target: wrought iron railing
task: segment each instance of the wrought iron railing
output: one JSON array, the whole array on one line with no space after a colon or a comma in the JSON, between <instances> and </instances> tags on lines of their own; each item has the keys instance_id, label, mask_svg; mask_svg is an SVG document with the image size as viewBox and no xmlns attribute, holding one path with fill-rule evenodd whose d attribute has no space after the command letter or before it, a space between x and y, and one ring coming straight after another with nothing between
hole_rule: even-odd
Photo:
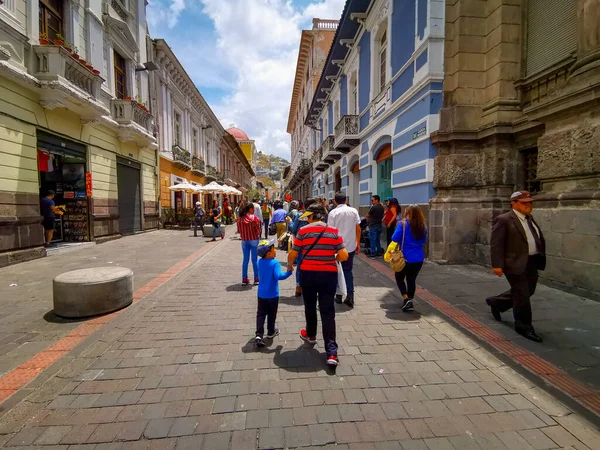
<instances>
[{"instance_id":1,"label":"wrought iron railing","mask_svg":"<svg viewBox=\"0 0 600 450\"><path fill-rule=\"evenodd\" d=\"M174 162L186 165L191 168L191 154L189 151L182 148L178 145L174 145L172 148L173 160Z\"/></svg>"},{"instance_id":2,"label":"wrought iron railing","mask_svg":"<svg viewBox=\"0 0 600 450\"><path fill-rule=\"evenodd\" d=\"M358 115L345 115L339 121L335 128L335 138L337 142L345 138L350 137L354 138L358 136L359 132L359 119Z\"/></svg>"},{"instance_id":3,"label":"wrought iron railing","mask_svg":"<svg viewBox=\"0 0 600 450\"><path fill-rule=\"evenodd\" d=\"M193 170L204 173L205 169L205 163L203 159L193 154L192 159L192 170Z\"/></svg>"}]
</instances>

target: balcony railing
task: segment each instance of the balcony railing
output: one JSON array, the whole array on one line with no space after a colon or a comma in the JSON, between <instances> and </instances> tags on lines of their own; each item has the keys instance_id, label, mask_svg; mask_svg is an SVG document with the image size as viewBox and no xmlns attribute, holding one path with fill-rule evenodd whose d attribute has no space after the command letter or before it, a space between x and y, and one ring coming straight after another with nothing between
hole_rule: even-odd
<instances>
[{"instance_id":1,"label":"balcony railing","mask_svg":"<svg viewBox=\"0 0 600 450\"><path fill-rule=\"evenodd\" d=\"M205 164L203 159L193 154L192 159L192 172L195 173L200 176L204 176L205 172Z\"/></svg>"},{"instance_id":2,"label":"balcony railing","mask_svg":"<svg viewBox=\"0 0 600 450\"><path fill-rule=\"evenodd\" d=\"M46 45L33 46L34 51L38 59L37 73L34 74L39 80L49 82L56 82L56 85L50 86L62 91L65 97L73 94L80 103L82 99L91 97L96 101L99 97L100 90L103 80L100 76L95 74L78 61L74 59L66 49L60 46ZM68 81L71 86L64 86L64 80ZM80 95L77 94L79 90Z\"/></svg>"},{"instance_id":3,"label":"balcony railing","mask_svg":"<svg viewBox=\"0 0 600 450\"><path fill-rule=\"evenodd\" d=\"M111 101L113 119L120 124L125 125L130 125L134 123L138 125L150 134L151 130L152 120L152 115L134 100L128 100L116 99Z\"/></svg>"},{"instance_id":4,"label":"balcony railing","mask_svg":"<svg viewBox=\"0 0 600 450\"><path fill-rule=\"evenodd\" d=\"M322 145L323 153L322 157L325 162L329 163L333 163L342 157L342 153L334 148L335 139L333 135L327 136Z\"/></svg>"},{"instance_id":5,"label":"balcony railing","mask_svg":"<svg viewBox=\"0 0 600 450\"><path fill-rule=\"evenodd\" d=\"M344 115L335 127L335 140L334 144L335 148L344 152L348 152L359 144L359 119L358 115Z\"/></svg>"},{"instance_id":6,"label":"balcony railing","mask_svg":"<svg viewBox=\"0 0 600 450\"><path fill-rule=\"evenodd\" d=\"M329 164L323 160L323 147L321 147L313 154L312 159L313 165L317 170L322 171L326 170L329 166Z\"/></svg>"},{"instance_id":7,"label":"balcony railing","mask_svg":"<svg viewBox=\"0 0 600 450\"><path fill-rule=\"evenodd\" d=\"M338 20L313 18L313 30L336 30L338 26L339 22Z\"/></svg>"},{"instance_id":8,"label":"balcony railing","mask_svg":"<svg viewBox=\"0 0 600 450\"><path fill-rule=\"evenodd\" d=\"M175 166L183 170L187 171L192 168L191 154L189 151L182 148L178 145L174 145L172 149L173 157L173 162Z\"/></svg>"}]
</instances>

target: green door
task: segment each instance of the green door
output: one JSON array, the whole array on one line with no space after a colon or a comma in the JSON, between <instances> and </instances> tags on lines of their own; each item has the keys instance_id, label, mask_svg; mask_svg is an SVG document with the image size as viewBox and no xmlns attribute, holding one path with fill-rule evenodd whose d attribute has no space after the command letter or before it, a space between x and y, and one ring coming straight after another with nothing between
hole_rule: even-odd
<instances>
[{"instance_id":1,"label":"green door","mask_svg":"<svg viewBox=\"0 0 600 450\"><path fill-rule=\"evenodd\" d=\"M377 164L378 174L378 180L377 193L381 198L382 203L387 197L393 197L393 191L391 185L391 178L392 166L393 158L389 158L383 161L382 161Z\"/></svg>"}]
</instances>

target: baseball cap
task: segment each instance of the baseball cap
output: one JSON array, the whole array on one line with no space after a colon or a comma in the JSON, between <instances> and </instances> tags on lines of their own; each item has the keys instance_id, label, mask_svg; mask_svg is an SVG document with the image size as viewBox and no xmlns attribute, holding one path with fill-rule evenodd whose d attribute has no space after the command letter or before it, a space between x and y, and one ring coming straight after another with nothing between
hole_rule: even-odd
<instances>
[{"instance_id":1,"label":"baseball cap","mask_svg":"<svg viewBox=\"0 0 600 450\"><path fill-rule=\"evenodd\" d=\"M316 213L324 215L328 214L327 213L325 209L325 208L317 203L312 203L306 210L299 219L304 219Z\"/></svg>"},{"instance_id":2,"label":"baseball cap","mask_svg":"<svg viewBox=\"0 0 600 450\"><path fill-rule=\"evenodd\" d=\"M275 239L268 240L264 239L259 242L257 249L258 256L263 257L270 251L271 247L275 245L276 241Z\"/></svg>"},{"instance_id":3,"label":"baseball cap","mask_svg":"<svg viewBox=\"0 0 600 450\"><path fill-rule=\"evenodd\" d=\"M387 197L385 200L386 202L392 200L393 197Z\"/></svg>"},{"instance_id":4,"label":"baseball cap","mask_svg":"<svg viewBox=\"0 0 600 450\"><path fill-rule=\"evenodd\" d=\"M201 204L202 203L198 201L194 204L197 206L200 206Z\"/></svg>"},{"instance_id":5,"label":"baseball cap","mask_svg":"<svg viewBox=\"0 0 600 450\"><path fill-rule=\"evenodd\" d=\"M511 201L529 202L533 202L534 200L530 192L526 191L516 191L510 197Z\"/></svg>"}]
</instances>

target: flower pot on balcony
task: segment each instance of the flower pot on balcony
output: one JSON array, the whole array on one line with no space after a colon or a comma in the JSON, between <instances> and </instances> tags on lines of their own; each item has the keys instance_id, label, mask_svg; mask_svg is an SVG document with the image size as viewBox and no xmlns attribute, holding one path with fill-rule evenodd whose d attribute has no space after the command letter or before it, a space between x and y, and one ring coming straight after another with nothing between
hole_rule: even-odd
<instances>
[{"instance_id":1,"label":"flower pot on balcony","mask_svg":"<svg viewBox=\"0 0 600 450\"><path fill-rule=\"evenodd\" d=\"M64 41L59 39L53 39L53 44L57 46L64 46Z\"/></svg>"},{"instance_id":2,"label":"flower pot on balcony","mask_svg":"<svg viewBox=\"0 0 600 450\"><path fill-rule=\"evenodd\" d=\"M126 100L131 101L131 97L130 96L126 96L125 99Z\"/></svg>"},{"instance_id":3,"label":"flower pot on balcony","mask_svg":"<svg viewBox=\"0 0 600 450\"><path fill-rule=\"evenodd\" d=\"M39 39L40 45L49 45L50 41L49 42L48 38L44 38L40 37Z\"/></svg>"},{"instance_id":4,"label":"flower pot on balcony","mask_svg":"<svg viewBox=\"0 0 600 450\"><path fill-rule=\"evenodd\" d=\"M83 66L86 66L87 62L82 58L80 58L79 61Z\"/></svg>"},{"instance_id":5,"label":"flower pot on balcony","mask_svg":"<svg viewBox=\"0 0 600 450\"><path fill-rule=\"evenodd\" d=\"M73 58L74 59L77 61L79 61L80 58L78 54L76 53L72 53L71 55Z\"/></svg>"},{"instance_id":6,"label":"flower pot on balcony","mask_svg":"<svg viewBox=\"0 0 600 450\"><path fill-rule=\"evenodd\" d=\"M90 64L85 63L87 64L85 64L86 68L90 71L93 71L93 66Z\"/></svg>"},{"instance_id":7,"label":"flower pot on balcony","mask_svg":"<svg viewBox=\"0 0 600 450\"><path fill-rule=\"evenodd\" d=\"M98 75L96 76L100 75L100 71L96 69L94 69L91 71L95 74L93 75Z\"/></svg>"}]
</instances>

